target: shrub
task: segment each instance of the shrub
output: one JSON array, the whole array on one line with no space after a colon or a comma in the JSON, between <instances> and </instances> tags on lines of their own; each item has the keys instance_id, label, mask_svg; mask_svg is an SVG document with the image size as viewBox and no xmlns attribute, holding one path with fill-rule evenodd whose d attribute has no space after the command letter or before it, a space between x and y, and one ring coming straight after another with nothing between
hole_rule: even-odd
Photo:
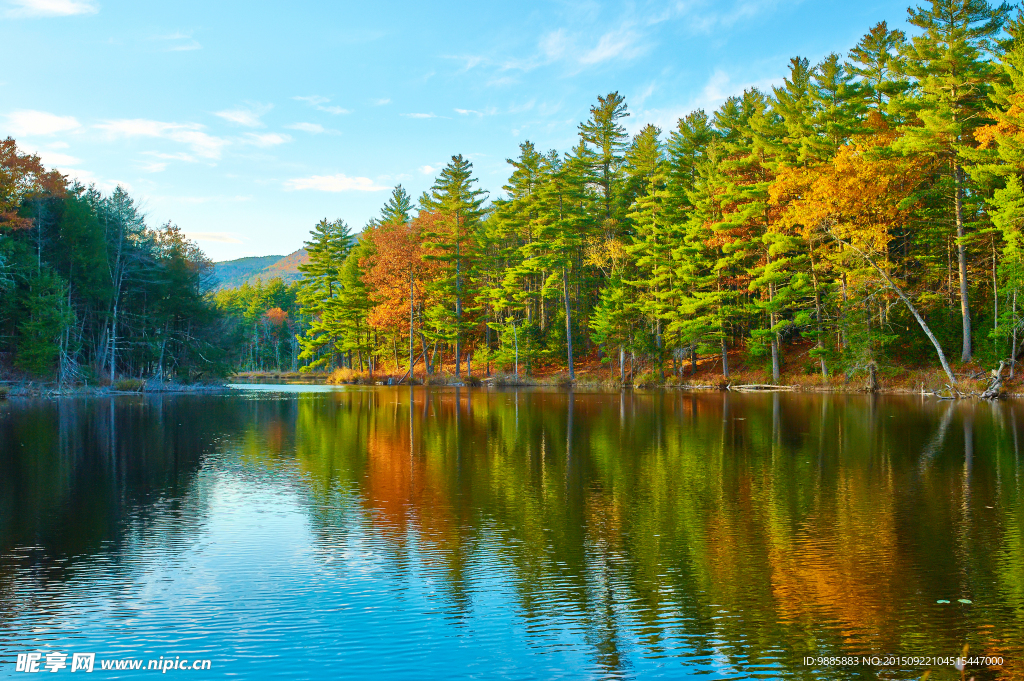
<instances>
[{"instance_id":1,"label":"shrub","mask_svg":"<svg viewBox=\"0 0 1024 681\"><path fill-rule=\"evenodd\" d=\"M663 385L664 381L657 372L645 372L635 377L633 381L634 387L644 388L645 387L654 387Z\"/></svg>"},{"instance_id":2,"label":"shrub","mask_svg":"<svg viewBox=\"0 0 1024 681\"><path fill-rule=\"evenodd\" d=\"M145 386L145 382L143 379L135 378L123 378L115 381L113 384L114 390L121 392L141 392Z\"/></svg>"},{"instance_id":3,"label":"shrub","mask_svg":"<svg viewBox=\"0 0 1024 681\"><path fill-rule=\"evenodd\" d=\"M367 378L366 374L347 368L336 368L328 375L326 383L334 385L345 384L353 384L362 382Z\"/></svg>"},{"instance_id":4,"label":"shrub","mask_svg":"<svg viewBox=\"0 0 1024 681\"><path fill-rule=\"evenodd\" d=\"M533 385L536 383L522 375L517 376L513 374L496 373L493 377L491 382L493 386L502 387L509 387Z\"/></svg>"}]
</instances>

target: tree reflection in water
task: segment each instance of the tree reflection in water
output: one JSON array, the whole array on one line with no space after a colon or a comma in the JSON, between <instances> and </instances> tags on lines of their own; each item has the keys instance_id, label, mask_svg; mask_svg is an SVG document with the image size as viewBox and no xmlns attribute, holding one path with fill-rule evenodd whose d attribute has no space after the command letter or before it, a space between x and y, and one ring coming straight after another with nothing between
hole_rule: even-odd
<instances>
[{"instance_id":1,"label":"tree reflection in water","mask_svg":"<svg viewBox=\"0 0 1024 681\"><path fill-rule=\"evenodd\" d=\"M541 652L575 638L584 641L600 674L630 675L638 659L681 659L686 665L755 675L812 677L823 672L803 665L804 656L885 655L956 655L967 642L973 654L1004 656L1005 669L975 671L977 678L1010 678L1024 673L1024 519L1017 406L904 397L700 394L676 392L596 393L398 387L296 395L63 401L4 411L0 420L2 521L0 532L7 572L63 556L118 550L130 535L147 536L146 512L154 503L192 505L177 525L162 520L161 542L187 536L204 516L202 486L195 481L207 452L238 451L236 466L264 473L295 489L319 550L332 556L338 571L359 569L351 547L357 544L399 581L396 600L424 587L436 610L424 613L463 627L482 614L483 604L509 595L508 615L519 619L529 643ZM0 578L5 604L19 601L9 579ZM922 670L904 669L891 676L915 679ZM855 677L867 669L834 672Z\"/></svg>"}]
</instances>

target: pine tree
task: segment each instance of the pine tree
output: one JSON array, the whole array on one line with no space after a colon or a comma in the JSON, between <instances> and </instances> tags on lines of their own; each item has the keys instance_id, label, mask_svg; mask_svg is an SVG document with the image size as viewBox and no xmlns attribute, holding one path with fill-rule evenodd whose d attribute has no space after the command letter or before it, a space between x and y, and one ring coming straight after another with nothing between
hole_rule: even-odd
<instances>
[{"instance_id":1,"label":"pine tree","mask_svg":"<svg viewBox=\"0 0 1024 681\"><path fill-rule=\"evenodd\" d=\"M677 223L673 222L670 206L670 195L667 189L667 167L660 144L660 129L648 124L635 138L626 156L629 191L635 195L629 213L633 231L632 245L627 249L636 261L636 278L629 283L637 290L637 308L651 323L660 374L664 375L664 356L665 344L663 326L676 306L677 291L674 281L674 263L672 257L672 249L678 238Z\"/></svg>"},{"instance_id":2,"label":"pine tree","mask_svg":"<svg viewBox=\"0 0 1024 681\"><path fill-rule=\"evenodd\" d=\"M379 220L381 224L387 224L391 223L404 224L409 222L411 218L411 211L413 207L411 198L404 188L399 184L393 189L392 194L387 203L382 207Z\"/></svg>"},{"instance_id":3,"label":"pine tree","mask_svg":"<svg viewBox=\"0 0 1024 681\"><path fill-rule=\"evenodd\" d=\"M905 51L906 37L902 31L889 29L885 21L875 25L849 53L850 61L846 66L847 70L859 78L862 93L866 106L884 117L888 112L890 101L904 96L911 86L905 75L906 64L901 52Z\"/></svg>"},{"instance_id":4,"label":"pine tree","mask_svg":"<svg viewBox=\"0 0 1024 681\"><path fill-rule=\"evenodd\" d=\"M435 313L435 319L445 330L448 337L455 341L456 376L460 376L462 356L462 341L464 330L464 301L472 297L470 287L473 280L472 266L476 257L481 219L484 213L481 208L486 192L475 187L477 181L472 174L472 163L459 154L454 156L435 181L429 195L425 194L421 202L423 209L438 212L444 219L439 231L424 234L427 244L435 253L429 257L442 261L448 266L449 275L437 283L454 302L454 315L450 322L442 321L443 315Z\"/></svg>"},{"instance_id":5,"label":"pine tree","mask_svg":"<svg viewBox=\"0 0 1024 681\"><path fill-rule=\"evenodd\" d=\"M618 236L625 206L622 205L621 186L621 169L624 162L624 155L629 139L625 129L619 121L629 116L628 108L623 97L615 91L605 96L599 96L597 105L590 107L590 118L578 127L582 146L576 155L589 166L592 181L599 189L601 197L601 219L607 237Z\"/></svg>"},{"instance_id":6,"label":"pine tree","mask_svg":"<svg viewBox=\"0 0 1024 681\"><path fill-rule=\"evenodd\" d=\"M700 165L706 160L707 149L716 133L703 109L699 109L678 120L677 127L670 135L667 147L668 165L666 187L669 193L673 217L677 221L683 221L685 212L693 206L688 195L694 190L698 178Z\"/></svg>"},{"instance_id":7,"label":"pine tree","mask_svg":"<svg viewBox=\"0 0 1024 681\"><path fill-rule=\"evenodd\" d=\"M996 68L989 59L994 47L992 41L999 33L1010 10L1006 3L993 8L986 0L932 0L930 7L909 9L909 22L923 31L905 46L906 71L917 80L918 95L902 99L902 108L920 121L920 125L907 125L897 147L906 153L935 157L948 167L947 186L941 182L936 191L952 197L949 214L956 240L957 259L962 327L962 362L969 362L973 356L966 231L969 208L964 204L968 199L969 180L964 170L965 156L960 149L974 146L973 132L987 121L985 106Z\"/></svg>"},{"instance_id":8,"label":"pine tree","mask_svg":"<svg viewBox=\"0 0 1024 681\"><path fill-rule=\"evenodd\" d=\"M1012 361L1016 359L1020 335L1018 331L1019 319L1017 309L1024 306L1024 300L1018 302L1018 293L1024 285L1024 232L1020 229L1024 221L1024 44L1018 40L1024 25L1024 15L1019 15L1006 26L1011 39L1004 42L999 64L1005 80L993 82L992 103L989 112L993 119L991 123L978 129L974 135L980 146L970 156L980 163L969 170L974 180L992 182L991 177L1002 178L1004 186L995 190L989 208L993 224L999 231L1004 246L1000 268L1003 292L1014 301L1003 312L1004 339L1009 341L1008 354ZM1015 362L1011 361L1011 378L1015 372Z\"/></svg>"},{"instance_id":9,"label":"pine tree","mask_svg":"<svg viewBox=\"0 0 1024 681\"><path fill-rule=\"evenodd\" d=\"M311 231L312 240L305 243L309 261L298 268L303 275L299 297L301 313L309 320L309 328L300 340L301 351L300 358L306 361L305 370L321 368L329 369L338 366L338 354L341 349L343 320L339 299L343 289L341 282L341 269L355 244L355 239L346 223L340 219L329 223L325 217Z\"/></svg>"}]
</instances>

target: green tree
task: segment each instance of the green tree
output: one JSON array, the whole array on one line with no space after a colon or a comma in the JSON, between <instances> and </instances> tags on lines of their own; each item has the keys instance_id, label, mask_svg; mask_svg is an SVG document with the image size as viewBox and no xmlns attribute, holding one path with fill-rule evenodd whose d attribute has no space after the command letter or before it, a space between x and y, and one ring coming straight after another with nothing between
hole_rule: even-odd
<instances>
[{"instance_id":1,"label":"green tree","mask_svg":"<svg viewBox=\"0 0 1024 681\"><path fill-rule=\"evenodd\" d=\"M300 358L306 362L303 370L322 368L330 369L338 365L338 355L343 313L339 299L342 292L341 280L341 268L353 247L355 240L347 224L339 219L329 223L325 217L311 231L312 240L305 243L309 261L298 268L304 274L299 296L302 314L309 319L308 329L300 341L301 350Z\"/></svg>"},{"instance_id":2,"label":"green tree","mask_svg":"<svg viewBox=\"0 0 1024 681\"><path fill-rule=\"evenodd\" d=\"M411 198L400 183L393 190L388 202L381 208L380 221L383 224L393 223L404 224L409 222L411 218L411 211L413 207Z\"/></svg>"},{"instance_id":3,"label":"green tree","mask_svg":"<svg viewBox=\"0 0 1024 681\"><path fill-rule=\"evenodd\" d=\"M431 191L421 199L422 209L439 213L444 219L434 224L441 228L424 234L428 247L435 252L430 257L446 264L448 274L437 281L436 286L441 289L444 297L454 302L454 314L450 322L443 321L444 315L437 311L434 316L438 326L454 341L455 351L456 376L460 375L462 356L462 341L465 328L463 302L473 297L469 286L473 281L472 269L478 250L481 222L484 212L481 207L487 193L474 186L477 181L472 172L473 164L460 154L453 157L435 181Z\"/></svg>"},{"instance_id":4,"label":"green tree","mask_svg":"<svg viewBox=\"0 0 1024 681\"><path fill-rule=\"evenodd\" d=\"M890 100L903 97L912 85L905 75L906 66L902 54L905 50L906 36L902 31L889 29L885 21L875 24L849 53L850 61L846 66L847 70L859 79L862 95L867 106L872 110L884 116L888 113Z\"/></svg>"},{"instance_id":5,"label":"green tree","mask_svg":"<svg viewBox=\"0 0 1024 681\"><path fill-rule=\"evenodd\" d=\"M990 58L994 48L993 40L998 36L1009 12L1009 6L1005 4L994 7L986 0L932 0L929 7L908 9L910 23L923 31L904 46L907 73L916 79L916 93L903 99L900 106L921 123L906 126L897 147L906 153L934 157L948 168L948 173L934 188L949 205L949 220L955 233L962 328L962 362L969 362L973 355L966 230L968 219L969 179L964 169L967 159L962 149L974 146L974 131L987 122L986 106L996 68Z\"/></svg>"},{"instance_id":6,"label":"green tree","mask_svg":"<svg viewBox=\"0 0 1024 681\"><path fill-rule=\"evenodd\" d=\"M608 237L618 236L623 212L621 186L624 155L629 143L629 137L620 121L630 115L624 97L613 91L606 96L599 96L597 104L591 107L589 120L579 125L579 133L582 145L576 155L589 166L592 183L598 188L601 204L600 208L602 227Z\"/></svg>"}]
</instances>

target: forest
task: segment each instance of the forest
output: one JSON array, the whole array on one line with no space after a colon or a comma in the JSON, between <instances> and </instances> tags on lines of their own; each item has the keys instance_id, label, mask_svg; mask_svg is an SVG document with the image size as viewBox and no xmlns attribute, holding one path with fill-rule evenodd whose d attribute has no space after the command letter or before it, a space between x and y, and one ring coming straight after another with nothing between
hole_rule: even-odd
<instances>
[{"instance_id":1,"label":"forest","mask_svg":"<svg viewBox=\"0 0 1024 681\"><path fill-rule=\"evenodd\" d=\"M37 156L20 152L12 138L0 142L0 369L6 374L54 381L63 386L104 383L139 377L194 379L223 372L219 333L219 312L208 295L213 263L171 222L151 229L135 200L120 186L106 197L94 187L86 187L42 166Z\"/></svg>"},{"instance_id":2,"label":"forest","mask_svg":"<svg viewBox=\"0 0 1024 681\"><path fill-rule=\"evenodd\" d=\"M617 91L596 98L571 150L543 150L523 141L499 195L482 190L467 157L455 154L428 191L414 200L401 185L358 234L341 219L319 221L310 234L302 281L259 283L211 293L208 260L171 224L150 231L127 194L118 188L110 197L68 182L5 142L0 180L0 342L15 367L53 376L180 375L237 370L286 370L415 375L560 372L570 382L581 368L596 367L623 382L641 372L663 381L704 372L728 379L740 369L775 384L796 373L826 382L909 367L941 367L947 381L1006 363L1012 377L1023 334L1021 226L1024 209L1024 16L982 0L935 0L907 11L911 34L877 23L846 55L832 54L816 64L795 56L781 85L766 91L751 88L712 111L694 110L666 132L651 124L630 126L628 103Z\"/></svg>"}]
</instances>

